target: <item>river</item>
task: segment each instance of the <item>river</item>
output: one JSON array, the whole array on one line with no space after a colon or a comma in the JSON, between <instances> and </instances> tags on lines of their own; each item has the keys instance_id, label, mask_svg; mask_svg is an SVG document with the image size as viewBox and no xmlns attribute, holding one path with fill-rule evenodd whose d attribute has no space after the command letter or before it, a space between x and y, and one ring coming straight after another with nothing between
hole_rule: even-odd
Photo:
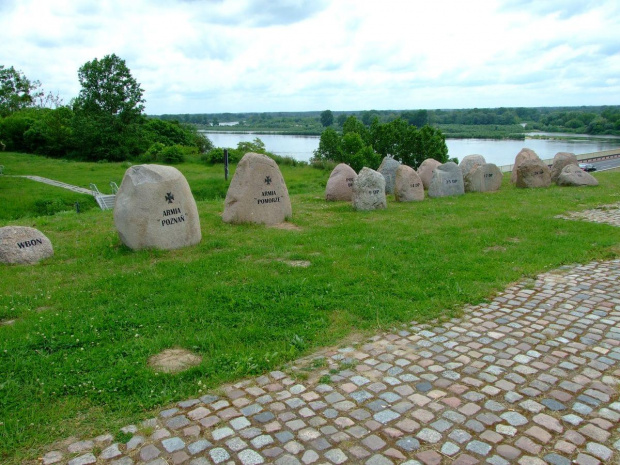
<instances>
[{"instance_id":1,"label":"river","mask_svg":"<svg viewBox=\"0 0 620 465\"><path fill-rule=\"evenodd\" d=\"M465 155L478 154L483 155L488 162L500 166L512 164L519 151L525 147L532 149L538 154L541 159L551 159L559 152L569 152L579 154L608 150L620 147L620 139L606 138L590 138L583 140L565 140L543 139L509 140L471 139L446 139L450 157L456 157L461 161ZM289 156L300 161L309 161L319 144L320 136L305 136L247 133L205 132L216 147L235 148L240 141L251 141L258 137L262 140L267 151L283 156Z\"/></svg>"}]
</instances>

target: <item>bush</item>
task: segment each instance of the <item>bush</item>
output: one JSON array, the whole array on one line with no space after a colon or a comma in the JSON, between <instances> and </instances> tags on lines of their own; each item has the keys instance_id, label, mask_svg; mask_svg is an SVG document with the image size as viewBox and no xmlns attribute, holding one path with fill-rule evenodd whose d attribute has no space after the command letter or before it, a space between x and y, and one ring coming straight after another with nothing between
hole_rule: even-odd
<instances>
[{"instance_id":1,"label":"bush","mask_svg":"<svg viewBox=\"0 0 620 465\"><path fill-rule=\"evenodd\" d=\"M220 163L224 163L224 148L217 147L210 150L202 156L201 160L207 163L213 164ZM229 153L229 163L237 163L241 159L242 155L240 156L238 151L231 149L227 149Z\"/></svg>"},{"instance_id":2,"label":"bush","mask_svg":"<svg viewBox=\"0 0 620 465\"><path fill-rule=\"evenodd\" d=\"M161 151L161 161L165 163L172 164L181 163L185 160L185 156L183 151L181 147L177 145L166 147Z\"/></svg>"},{"instance_id":3,"label":"bush","mask_svg":"<svg viewBox=\"0 0 620 465\"><path fill-rule=\"evenodd\" d=\"M161 154L165 147L164 143L158 142L154 142L149 148L140 158L141 161L147 163L155 162L161 159Z\"/></svg>"},{"instance_id":4,"label":"bush","mask_svg":"<svg viewBox=\"0 0 620 465\"><path fill-rule=\"evenodd\" d=\"M64 201L60 198L37 200L34 206L37 214L41 216L50 216L62 211L70 210L74 208L73 205Z\"/></svg>"}]
</instances>

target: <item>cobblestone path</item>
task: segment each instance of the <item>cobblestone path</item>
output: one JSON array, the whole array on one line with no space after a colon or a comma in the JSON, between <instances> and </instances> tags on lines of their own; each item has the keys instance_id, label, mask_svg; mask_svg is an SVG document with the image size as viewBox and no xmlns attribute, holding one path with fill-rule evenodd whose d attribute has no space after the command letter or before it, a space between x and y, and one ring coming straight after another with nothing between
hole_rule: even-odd
<instances>
[{"instance_id":1,"label":"cobblestone path","mask_svg":"<svg viewBox=\"0 0 620 465\"><path fill-rule=\"evenodd\" d=\"M124 429L134 435L126 444L115 443L109 434L89 440L69 441L41 458L45 465L54 463L127 465L132 464L282 464L477 464L620 464L620 260L562 268L508 288L491 302L466 308L462 318L422 325L414 322L403 328L373 337L364 343L314 355L327 364L306 381L298 381L279 371L224 387L219 394L186 400L160 412L157 417Z\"/></svg>"},{"instance_id":2,"label":"cobblestone path","mask_svg":"<svg viewBox=\"0 0 620 465\"><path fill-rule=\"evenodd\" d=\"M557 217L559 218L573 220L582 220L599 223L604 223L620 227L620 202L615 204L606 205L593 209L580 212L573 212L566 215L561 215Z\"/></svg>"}]
</instances>

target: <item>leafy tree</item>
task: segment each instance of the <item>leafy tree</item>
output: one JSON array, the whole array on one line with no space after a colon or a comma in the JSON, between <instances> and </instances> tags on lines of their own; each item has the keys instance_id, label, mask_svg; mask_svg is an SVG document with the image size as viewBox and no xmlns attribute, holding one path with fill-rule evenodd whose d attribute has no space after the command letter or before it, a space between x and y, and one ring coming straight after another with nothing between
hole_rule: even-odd
<instances>
[{"instance_id":1,"label":"leafy tree","mask_svg":"<svg viewBox=\"0 0 620 465\"><path fill-rule=\"evenodd\" d=\"M321 135L318 148L314 153L314 159L318 161L336 161L340 160L342 156L341 137L335 129L328 127L323 132Z\"/></svg>"},{"instance_id":2,"label":"leafy tree","mask_svg":"<svg viewBox=\"0 0 620 465\"><path fill-rule=\"evenodd\" d=\"M31 81L20 71L15 70L14 67L7 68L0 64L0 116L4 117L19 110L33 106L35 99L40 96L41 92L39 90L41 84L37 81Z\"/></svg>"},{"instance_id":3,"label":"leafy tree","mask_svg":"<svg viewBox=\"0 0 620 465\"><path fill-rule=\"evenodd\" d=\"M334 119L334 118L333 114L331 110L326 110L322 112L320 117L321 123L323 127L328 127L332 125L333 125Z\"/></svg>"},{"instance_id":4,"label":"leafy tree","mask_svg":"<svg viewBox=\"0 0 620 465\"><path fill-rule=\"evenodd\" d=\"M343 135L350 133L356 133L360 135L362 139L367 145L371 143L370 137L370 133L367 127L359 120L354 116L349 116L343 125Z\"/></svg>"},{"instance_id":5,"label":"leafy tree","mask_svg":"<svg viewBox=\"0 0 620 465\"><path fill-rule=\"evenodd\" d=\"M55 109L41 108L36 110L37 118L34 124L24 134L24 138L27 150L30 152L42 154L54 157L66 157L73 147L73 140L72 125L73 113L69 107L61 106Z\"/></svg>"},{"instance_id":6,"label":"leafy tree","mask_svg":"<svg viewBox=\"0 0 620 465\"><path fill-rule=\"evenodd\" d=\"M342 128L347 119L347 116L344 112L337 117L337 124Z\"/></svg>"},{"instance_id":7,"label":"leafy tree","mask_svg":"<svg viewBox=\"0 0 620 465\"><path fill-rule=\"evenodd\" d=\"M82 87L79 96L75 99L73 107L75 114L73 127L78 155L87 159L100 160L105 159L113 161L123 160L143 153L150 144L144 137L139 125L145 119L142 115L144 108L143 90L133 77L124 60L113 54L86 63L78 70L78 77Z\"/></svg>"},{"instance_id":8,"label":"leafy tree","mask_svg":"<svg viewBox=\"0 0 620 465\"><path fill-rule=\"evenodd\" d=\"M137 120L144 110L144 104L143 91L139 84L133 77L124 60L116 55L106 55L102 60L95 59L84 64L78 71L79 81L82 87L75 103L77 107L89 113L101 113L112 116L118 116L124 124Z\"/></svg>"}]
</instances>

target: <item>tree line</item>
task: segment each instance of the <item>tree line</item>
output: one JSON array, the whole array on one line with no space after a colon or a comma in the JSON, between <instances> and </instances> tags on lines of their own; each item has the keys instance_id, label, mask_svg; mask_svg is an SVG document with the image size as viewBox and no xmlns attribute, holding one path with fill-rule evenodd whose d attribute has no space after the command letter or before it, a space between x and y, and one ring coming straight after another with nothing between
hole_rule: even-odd
<instances>
[{"instance_id":1,"label":"tree line","mask_svg":"<svg viewBox=\"0 0 620 465\"><path fill-rule=\"evenodd\" d=\"M400 118L419 128L429 125L460 134L456 137L465 137L468 132L457 126L470 126L474 128L496 127L507 134L518 131L538 130L548 132L562 132L597 135L603 134L620 135L620 106L584 106L580 107L566 107L506 108L440 109L393 110L333 111L242 113L167 114L154 117L166 120L175 120L202 126L217 126L221 123L239 122L237 129L261 129L303 134L320 134L325 127L342 128L345 122L350 116L354 116L368 128L376 118L381 123L389 123ZM470 134L479 134L480 130L473 129Z\"/></svg>"},{"instance_id":2,"label":"tree line","mask_svg":"<svg viewBox=\"0 0 620 465\"><path fill-rule=\"evenodd\" d=\"M54 157L71 158L92 161L121 161L131 159L140 159L147 162L159 161L171 163L183 161L187 154L202 153L212 148L210 141L198 132L194 125L182 124L177 121L148 118L144 113L144 91L132 75L124 60L114 54L85 63L78 71L78 77L81 87L80 94L65 105L56 95L43 93L40 82L30 80L20 71L0 65L0 147L10 151L34 153Z\"/></svg>"}]
</instances>

